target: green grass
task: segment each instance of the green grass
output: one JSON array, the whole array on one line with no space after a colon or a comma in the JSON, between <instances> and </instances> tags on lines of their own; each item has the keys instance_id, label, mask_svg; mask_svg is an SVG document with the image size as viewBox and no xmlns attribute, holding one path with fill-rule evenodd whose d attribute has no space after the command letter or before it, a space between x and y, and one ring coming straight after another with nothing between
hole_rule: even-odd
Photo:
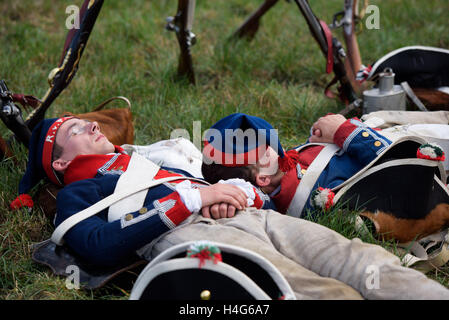
<instances>
[{"instance_id":1,"label":"green grass","mask_svg":"<svg viewBox=\"0 0 449 320\"><path fill-rule=\"evenodd\" d=\"M197 82L195 87L175 78L179 51L175 35L164 29L166 17L175 13L178 1L161 0L157 1L137 0L129 1L107 0L104 4L80 64L80 68L73 81L48 110L46 117L59 116L63 111L86 112L102 101L112 96L123 95L131 99L134 118L136 144L146 144L169 138L172 129L185 128L192 134L193 121L201 121L201 131L205 130L217 120L233 112L244 112L262 117L270 121L279 131L284 148L292 147L304 141L314 120L328 112L336 112L343 107L339 102L327 99L323 94L324 86L333 78L325 73L325 61L295 4L281 1L264 17L259 31L253 41L228 42L229 36L262 1L254 0L197 1L194 30L199 40L192 50ZM24 171L26 160L26 149L16 145L17 160L6 159L0 163L0 299L127 299L129 290L113 284L100 291L66 290L64 279L52 275L47 268L35 264L31 261L29 245L48 238L53 229L38 206L31 212L24 211L13 212L8 210L8 203L15 198L18 183ZM21 0L0 3L0 40L0 78L5 79L11 91L43 97L47 89L47 75L58 63L67 31L65 27L65 7L79 1ZM370 1L380 7L380 30L364 30L359 36L359 43L364 63L369 64L392 50L404 46L417 44L448 48L449 44L447 17L448 5L446 0ZM333 14L343 8L343 1L315 0L310 3L320 18L330 22ZM350 226L349 214L332 215L320 221L348 237L358 236ZM431 276L448 286L449 270L442 269ZM5 126L0 126L0 134L6 139L10 134ZM372 243L376 239L363 239ZM338 30L336 35L343 40Z\"/></svg>"}]
</instances>

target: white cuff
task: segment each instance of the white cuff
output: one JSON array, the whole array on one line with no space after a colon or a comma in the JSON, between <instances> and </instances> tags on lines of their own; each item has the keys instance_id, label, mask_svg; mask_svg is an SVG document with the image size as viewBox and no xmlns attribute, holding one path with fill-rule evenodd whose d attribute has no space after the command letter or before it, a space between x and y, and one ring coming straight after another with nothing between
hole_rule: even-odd
<instances>
[{"instance_id":1,"label":"white cuff","mask_svg":"<svg viewBox=\"0 0 449 320\"><path fill-rule=\"evenodd\" d=\"M190 212L195 212L199 211L202 207L202 202L200 193L199 189L195 188L192 188L191 182L188 180L184 180L184 181L176 185L175 189L178 193L179 194L182 201Z\"/></svg>"},{"instance_id":2,"label":"white cuff","mask_svg":"<svg viewBox=\"0 0 449 320\"><path fill-rule=\"evenodd\" d=\"M254 187L252 184L242 179L236 178L233 179L221 180L218 183L235 185L236 186L243 190L247 196L247 202L248 206L252 206L254 203L255 196Z\"/></svg>"}]
</instances>

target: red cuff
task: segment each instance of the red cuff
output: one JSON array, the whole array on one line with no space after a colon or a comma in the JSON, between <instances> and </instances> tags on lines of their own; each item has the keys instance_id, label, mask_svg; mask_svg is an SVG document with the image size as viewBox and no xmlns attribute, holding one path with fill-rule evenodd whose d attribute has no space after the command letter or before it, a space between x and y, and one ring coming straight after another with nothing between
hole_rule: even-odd
<instances>
[{"instance_id":1,"label":"red cuff","mask_svg":"<svg viewBox=\"0 0 449 320\"><path fill-rule=\"evenodd\" d=\"M335 144L341 148L342 148L345 141L348 137L357 127L357 126L351 123L349 119L342 124L340 126L335 133L333 139Z\"/></svg>"},{"instance_id":2,"label":"red cuff","mask_svg":"<svg viewBox=\"0 0 449 320\"><path fill-rule=\"evenodd\" d=\"M256 209L261 209L263 206L264 202L260 197L255 189L254 188L255 197L253 207L258 208Z\"/></svg>"},{"instance_id":3,"label":"red cuff","mask_svg":"<svg viewBox=\"0 0 449 320\"><path fill-rule=\"evenodd\" d=\"M166 212L165 213L166 217L175 225L177 226L178 225L191 215L191 213L187 208L181 199L179 194L178 192L174 192L159 200L159 201L162 205L166 200L175 200L176 204L170 209Z\"/></svg>"}]
</instances>

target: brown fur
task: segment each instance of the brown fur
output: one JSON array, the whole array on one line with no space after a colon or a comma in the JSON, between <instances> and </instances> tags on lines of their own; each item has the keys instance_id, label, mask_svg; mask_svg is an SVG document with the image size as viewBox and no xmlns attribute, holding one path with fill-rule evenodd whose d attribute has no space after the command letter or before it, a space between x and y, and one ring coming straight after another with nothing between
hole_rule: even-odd
<instances>
[{"instance_id":1,"label":"brown fur","mask_svg":"<svg viewBox=\"0 0 449 320\"><path fill-rule=\"evenodd\" d=\"M449 225L449 204L441 203L436 206L424 219L399 219L388 213L379 211L375 213L369 212L364 212L360 214L373 221L376 228L376 234L386 240L395 239L401 242L406 242L418 239L437 232Z\"/></svg>"},{"instance_id":2,"label":"brown fur","mask_svg":"<svg viewBox=\"0 0 449 320\"><path fill-rule=\"evenodd\" d=\"M13 155L11 151L8 147L6 142L0 135L0 160L3 160L1 159L12 157Z\"/></svg>"},{"instance_id":3,"label":"brown fur","mask_svg":"<svg viewBox=\"0 0 449 320\"><path fill-rule=\"evenodd\" d=\"M416 95L424 104L430 111L443 110L449 111L449 95L441 91L435 89L417 88L413 88L413 91Z\"/></svg>"}]
</instances>

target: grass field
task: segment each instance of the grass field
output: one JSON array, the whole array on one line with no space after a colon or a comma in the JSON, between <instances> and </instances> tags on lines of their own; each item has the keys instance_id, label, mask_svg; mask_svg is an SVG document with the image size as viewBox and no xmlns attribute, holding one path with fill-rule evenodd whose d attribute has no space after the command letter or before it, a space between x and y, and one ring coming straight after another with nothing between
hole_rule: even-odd
<instances>
[{"instance_id":1,"label":"grass field","mask_svg":"<svg viewBox=\"0 0 449 320\"><path fill-rule=\"evenodd\" d=\"M329 112L338 112L344 105L323 96L323 89L333 76L325 74L325 60L295 4L281 1L264 17L259 31L253 41L228 42L229 36L262 1L258 0L197 1L194 30L198 40L192 51L197 80L196 87L176 79L179 48L174 34L164 30L166 17L175 13L177 5L176 0L134 0L130 1L108 0L104 4L80 63L80 68L73 81L48 110L46 117L59 116L63 111L86 112L109 97L120 95L130 98L134 118L135 144L147 144L169 138L172 130L182 127L192 133L194 121L201 121L201 131L205 130L220 118L234 112L243 112L263 117L272 123L279 131L284 148L293 147L306 139L311 125L319 117ZM16 144L17 161L3 160L0 166L0 299L127 299L130 289L113 283L98 291L70 290L65 287L65 279L53 276L48 269L31 261L29 245L46 239L51 235L52 227L38 206L31 212L25 210L14 212L8 210L9 202L16 197L18 183L25 167L26 149ZM66 0L10 0L0 2L0 79L4 79L13 92L29 94L41 98L47 90L47 75L58 63L65 38L66 7L73 4L81 5L82 1ZM380 8L380 29L364 29L358 38L364 64L369 64L392 50L409 45L426 45L449 49L448 18L449 3L445 0L369 1ZM354 215L328 215L319 221L349 237L360 236L354 230L350 221ZM329 23L332 15L343 8L343 0L313 0L311 5L317 15ZM449 268L443 268L429 275L449 287ZM0 133L6 139L10 134L3 124ZM393 243L380 243L391 248ZM377 240L363 238L371 243ZM342 40L339 29L336 34Z\"/></svg>"}]
</instances>

